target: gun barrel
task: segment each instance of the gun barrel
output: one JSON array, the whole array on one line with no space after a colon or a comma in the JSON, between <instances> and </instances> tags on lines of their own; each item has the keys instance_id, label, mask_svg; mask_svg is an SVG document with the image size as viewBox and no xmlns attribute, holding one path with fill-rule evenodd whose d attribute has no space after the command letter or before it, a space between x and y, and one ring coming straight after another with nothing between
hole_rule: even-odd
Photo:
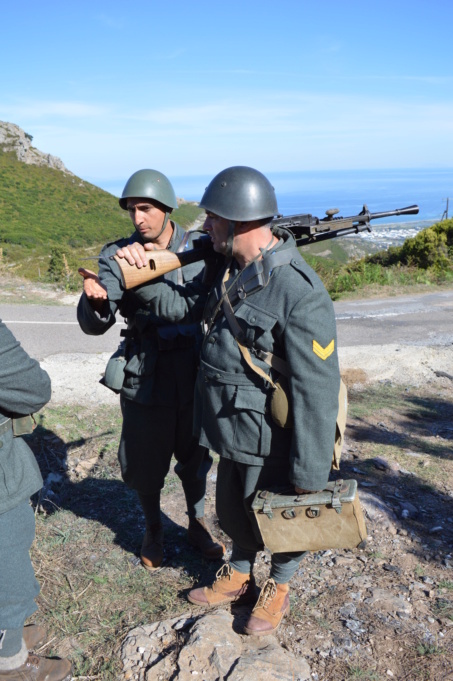
<instances>
[{"instance_id":1,"label":"gun barrel","mask_svg":"<svg viewBox=\"0 0 453 681\"><path fill-rule=\"evenodd\" d=\"M396 209L392 211L386 211L374 213L371 213L370 216L371 219L377 219L387 217L402 215L415 215L419 213L419 205L413 205L404 208Z\"/></svg>"}]
</instances>

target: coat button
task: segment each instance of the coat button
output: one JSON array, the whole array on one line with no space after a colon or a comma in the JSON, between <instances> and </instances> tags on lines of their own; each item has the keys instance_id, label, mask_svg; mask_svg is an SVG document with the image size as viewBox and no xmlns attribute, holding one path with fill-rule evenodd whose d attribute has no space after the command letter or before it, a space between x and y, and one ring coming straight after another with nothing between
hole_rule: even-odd
<instances>
[{"instance_id":1,"label":"coat button","mask_svg":"<svg viewBox=\"0 0 453 681\"><path fill-rule=\"evenodd\" d=\"M216 338L212 336L211 335L208 339L208 343L212 344L216 343Z\"/></svg>"},{"instance_id":2,"label":"coat button","mask_svg":"<svg viewBox=\"0 0 453 681\"><path fill-rule=\"evenodd\" d=\"M218 372L215 376L216 379L220 379L221 377L221 376Z\"/></svg>"},{"instance_id":3,"label":"coat button","mask_svg":"<svg viewBox=\"0 0 453 681\"><path fill-rule=\"evenodd\" d=\"M256 317L251 317L250 320L251 323L255 323L256 321Z\"/></svg>"}]
</instances>

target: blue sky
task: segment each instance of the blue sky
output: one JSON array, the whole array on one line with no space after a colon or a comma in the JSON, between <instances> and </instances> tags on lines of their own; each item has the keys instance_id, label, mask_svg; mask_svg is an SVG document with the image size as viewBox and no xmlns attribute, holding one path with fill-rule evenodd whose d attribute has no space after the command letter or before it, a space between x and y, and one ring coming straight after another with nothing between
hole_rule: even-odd
<instances>
[{"instance_id":1,"label":"blue sky","mask_svg":"<svg viewBox=\"0 0 453 681\"><path fill-rule=\"evenodd\" d=\"M231 0L225 3L210 0L136 1L23 2L1 3L0 120L15 123L33 135L35 147L61 157L68 168L81 177L105 188L121 187L132 172L143 167L155 167L171 177L186 175L213 175L226 166L240 164L256 167L265 172L370 168L444 168L453 166L453 58L452 53L453 3L446 0L361 1Z\"/></svg>"}]
</instances>

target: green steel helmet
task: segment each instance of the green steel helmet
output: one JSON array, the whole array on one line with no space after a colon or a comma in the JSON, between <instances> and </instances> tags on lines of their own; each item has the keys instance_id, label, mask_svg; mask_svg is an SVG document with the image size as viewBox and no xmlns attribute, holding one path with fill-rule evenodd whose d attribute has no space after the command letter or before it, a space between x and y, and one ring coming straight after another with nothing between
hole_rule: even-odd
<instances>
[{"instance_id":1,"label":"green steel helmet","mask_svg":"<svg viewBox=\"0 0 453 681\"><path fill-rule=\"evenodd\" d=\"M245 222L275 217L279 213L274 189L267 178L260 172L252 168L244 166L235 166L226 169L217 174L206 189L199 205L207 211L229 220Z\"/></svg>"},{"instance_id":2,"label":"green steel helmet","mask_svg":"<svg viewBox=\"0 0 453 681\"><path fill-rule=\"evenodd\" d=\"M175 193L171 183L167 177L159 171L150 169L144 169L136 172L129 178L124 188L119 204L122 209L127 210L127 198L136 198L151 199L159 202L169 209L174 209L178 207Z\"/></svg>"}]
</instances>

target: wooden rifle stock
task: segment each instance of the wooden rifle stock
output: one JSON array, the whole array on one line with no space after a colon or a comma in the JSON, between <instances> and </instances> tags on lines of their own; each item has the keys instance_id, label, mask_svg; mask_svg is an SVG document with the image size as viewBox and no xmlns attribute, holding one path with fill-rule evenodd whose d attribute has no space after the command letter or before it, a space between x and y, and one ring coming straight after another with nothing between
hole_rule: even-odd
<instances>
[{"instance_id":1,"label":"wooden rifle stock","mask_svg":"<svg viewBox=\"0 0 453 681\"><path fill-rule=\"evenodd\" d=\"M122 282L125 289L130 289L155 279L169 272L191 263L199 261L209 256L208 245L179 253L174 253L168 250L163 250L147 251L146 256L148 260L148 265L144 267L138 268L134 265L130 265L124 258L120 258L116 255L111 257L118 263L121 272Z\"/></svg>"}]
</instances>

